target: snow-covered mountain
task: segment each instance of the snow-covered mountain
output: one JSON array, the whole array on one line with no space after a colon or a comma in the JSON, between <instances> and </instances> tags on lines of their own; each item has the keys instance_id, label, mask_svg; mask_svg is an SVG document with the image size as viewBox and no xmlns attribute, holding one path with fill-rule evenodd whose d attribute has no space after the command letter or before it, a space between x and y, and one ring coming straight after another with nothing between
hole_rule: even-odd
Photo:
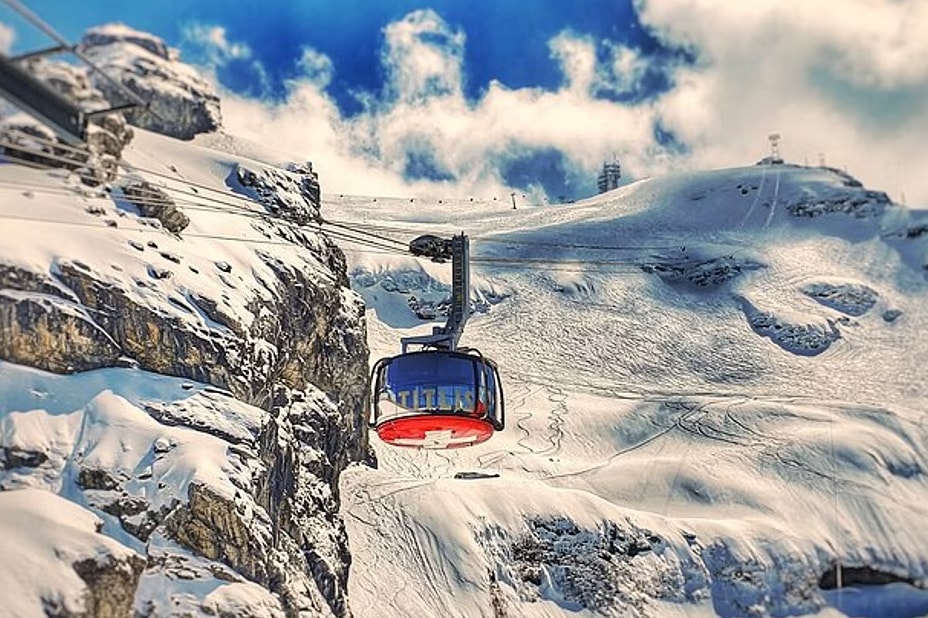
<instances>
[{"instance_id":1,"label":"snow-covered mountain","mask_svg":"<svg viewBox=\"0 0 928 618\"><path fill-rule=\"evenodd\" d=\"M482 446L447 453L392 449L373 440L381 467L348 469L343 481L343 511L355 561L349 584L356 616L492 616L841 615L916 616L928 611L928 534L925 530L928 458L926 307L928 256L925 213L907 211L838 170L781 165L759 165L651 179L573 205L512 210L505 201L428 203L366 198L329 199L322 206L327 218L362 221L374 229L449 233L462 229L472 235L476 296L493 299L489 312L474 314L462 341L500 362L507 394L507 430ZM348 249L353 281L368 305L371 356L396 354L399 336L421 332L406 305L447 291L451 269L413 258L396 259Z\"/></svg>"},{"instance_id":2,"label":"snow-covered mountain","mask_svg":"<svg viewBox=\"0 0 928 618\"><path fill-rule=\"evenodd\" d=\"M166 138L135 118L135 134L118 122L102 129L119 141L108 176L95 173L104 155L79 160L42 131L7 121L5 139L18 138L12 156L29 151L52 171L0 161L0 583L0 616L737 616L831 615L914 616L928 614L928 386L927 382L928 213L902 208L837 169L766 164L649 179L572 205L513 207L503 195L448 200L326 195L311 168L208 127ZM369 361L399 352L399 337L427 332L443 317L451 267L395 251L418 234L464 232L471 237L474 312L462 340L499 362L507 401L507 429L483 445L449 452L390 449L366 431L364 413ZM137 92L179 104L155 108L181 124L201 112L218 123L218 104L157 39L122 27L104 27L87 36L96 60L147 85ZM59 69L63 82L94 98L86 76Z\"/></svg>"}]
</instances>

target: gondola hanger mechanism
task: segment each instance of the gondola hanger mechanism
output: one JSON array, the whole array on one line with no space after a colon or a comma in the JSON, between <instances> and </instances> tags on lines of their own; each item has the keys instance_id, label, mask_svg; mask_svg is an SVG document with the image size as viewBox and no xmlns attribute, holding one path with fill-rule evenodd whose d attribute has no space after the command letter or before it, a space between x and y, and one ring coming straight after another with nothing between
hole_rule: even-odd
<instances>
[{"instance_id":1,"label":"gondola hanger mechanism","mask_svg":"<svg viewBox=\"0 0 928 618\"><path fill-rule=\"evenodd\" d=\"M402 354L378 360L373 369L371 382L370 423L382 441L391 445L427 449L458 448L482 443L505 427L504 398L497 364L474 349L457 347L469 314L469 239L462 233L448 240L432 235L421 236L410 243L410 253L439 261L452 260L452 304L447 323L433 329L432 334L402 338Z\"/></svg>"}]
</instances>

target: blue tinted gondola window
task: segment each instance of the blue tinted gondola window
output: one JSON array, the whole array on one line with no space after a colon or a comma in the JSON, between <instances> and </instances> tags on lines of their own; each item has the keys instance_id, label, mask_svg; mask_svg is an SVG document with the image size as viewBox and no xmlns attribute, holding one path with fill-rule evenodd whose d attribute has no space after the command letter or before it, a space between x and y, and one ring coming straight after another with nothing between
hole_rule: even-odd
<instances>
[{"instance_id":1,"label":"blue tinted gondola window","mask_svg":"<svg viewBox=\"0 0 928 618\"><path fill-rule=\"evenodd\" d=\"M483 367L483 371L479 372L481 376L478 394L477 412L482 415L493 409L495 405L495 392L496 386L493 372L487 367Z\"/></svg>"},{"instance_id":2,"label":"blue tinted gondola window","mask_svg":"<svg viewBox=\"0 0 928 618\"><path fill-rule=\"evenodd\" d=\"M439 353L423 353L395 357L384 369L382 389L378 397L378 406L382 413L392 411L396 414L415 412L434 412L441 411L474 413L477 406L475 395L479 377L482 364L478 359ZM481 394L484 398L485 387L481 384Z\"/></svg>"}]
</instances>

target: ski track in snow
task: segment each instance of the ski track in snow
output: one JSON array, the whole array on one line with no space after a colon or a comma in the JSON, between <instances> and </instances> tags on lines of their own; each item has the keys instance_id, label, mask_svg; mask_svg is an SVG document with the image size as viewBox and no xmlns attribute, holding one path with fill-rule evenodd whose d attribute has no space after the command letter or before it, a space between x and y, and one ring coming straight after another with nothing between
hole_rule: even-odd
<instances>
[{"instance_id":1,"label":"ski track in snow","mask_svg":"<svg viewBox=\"0 0 928 618\"><path fill-rule=\"evenodd\" d=\"M777 168L775 180L774 192L772 201L769 207L769 212L766 220L764 224L764 229L769 228L774 217L776 208L778 203L780 184L780 169Z\"/></svg>"},{"instance_id":2,"label":"ski track in snow","mask_svg":"<svg viewBox=\"0 0 928 618\"><path fill-rule=\"evenodd\" d=\"M759 202L763 193L767 175L768 166L763 166L760 179L753 199L751 205L740 221L739 224L739 228L743 229L745 224L749 219Z\"/></svg>"}]
</instances>

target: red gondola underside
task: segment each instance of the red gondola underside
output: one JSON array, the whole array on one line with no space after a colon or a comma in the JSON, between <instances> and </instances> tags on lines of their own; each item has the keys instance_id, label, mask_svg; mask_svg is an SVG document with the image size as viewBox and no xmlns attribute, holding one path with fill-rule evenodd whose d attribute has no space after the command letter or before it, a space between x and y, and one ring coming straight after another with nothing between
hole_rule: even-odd
<instances>
[{"instance_id":1,"label":"red gondola underside","mask_svg":"<svg viewBox=\"0 0 928 618\"><path fill-rule=\"evenodd\" d=\"M376 428L379 438L385 442L397 446L428 449L445 449L471 446L488 440L494 434L494 426L487 420L468 416L447 414L420 414L392 419L379 423Z\"/></svg>"}]
</instances>

